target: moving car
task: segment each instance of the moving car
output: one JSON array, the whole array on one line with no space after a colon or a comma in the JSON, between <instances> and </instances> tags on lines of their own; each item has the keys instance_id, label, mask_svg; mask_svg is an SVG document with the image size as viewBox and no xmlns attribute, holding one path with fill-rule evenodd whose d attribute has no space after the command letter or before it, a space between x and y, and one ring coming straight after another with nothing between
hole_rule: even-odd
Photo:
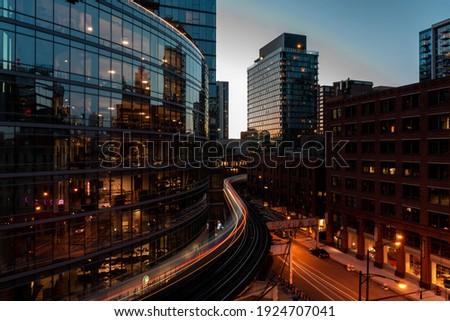
<instances>
[{"instance_id":1,"label":"moving car","mask_svg":"<svg viewBox=\"0 0 450 321\"><path fill-rule=\"evenodd\" d=\"M317 248L310 248L309 251L312 254L320 258L329 258L329 254L325 249L319 248L315 247Z\"/></svg>"},{"instance_id":2,"label":"moving car","mask_svg":"<svg viewBox=\"0 0 450 321\"><path fill-rule=\"evenodd\" d=\"M444 281L444 287L446 288L450 288L450 278L446 279Z\"/></svg>"},{"instance_id":3,"label":"moving car","mask_svg":"<svg viewBox=\"0 0 450 321\"><path fill-rule=\"evenodd\" d=\"M286 231L280 230L278 230L274 232L275 235L279 237L284 239L288 239L289 237L288 233Z\"/></svg>"}]
</instances>

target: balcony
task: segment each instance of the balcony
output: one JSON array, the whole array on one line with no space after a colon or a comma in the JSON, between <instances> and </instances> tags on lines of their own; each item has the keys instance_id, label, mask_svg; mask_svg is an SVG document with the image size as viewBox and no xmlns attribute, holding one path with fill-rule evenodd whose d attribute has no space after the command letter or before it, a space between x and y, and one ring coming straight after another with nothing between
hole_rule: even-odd
<instances>
[{"instance_id":1,"label":"balcony","mask_svg":"<svg viewBox=\"0 0 450 321\"><path fill-rule=\"evenodd\" d=\"M443 40L450 39L450 33L448 32L444 33L441 35L441 40Z\"/></svg>"}]
</instances>

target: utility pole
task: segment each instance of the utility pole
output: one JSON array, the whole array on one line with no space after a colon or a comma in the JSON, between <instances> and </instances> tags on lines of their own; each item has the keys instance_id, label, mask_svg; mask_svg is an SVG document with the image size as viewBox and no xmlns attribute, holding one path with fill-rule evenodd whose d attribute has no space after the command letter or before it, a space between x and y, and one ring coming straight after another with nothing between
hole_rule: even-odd
<instances>
[{"instance_id":1,"label":"utility pole","mask_svg":"<svg viewBox=\"0 0 450 321\"><path fill-rule=\"evenodd\" d=\"M289 238L289 283L292 284L293 284L293 265L292 258L293 260L292 249L292 245L293 241L292 238Z\"/></svg>"},{"instance_id":2,"label":"utility pole","mask_svg":"<svg viewBox=\"0 0 450 321\"><path fill-rule=\"evenodd\" d=\"M421 234L420 236L420 273L419 288L419 292L420 300L422 300L422 288L423 280L422 282L423 272L423 238Z\"/></svg>"}]
</instances>

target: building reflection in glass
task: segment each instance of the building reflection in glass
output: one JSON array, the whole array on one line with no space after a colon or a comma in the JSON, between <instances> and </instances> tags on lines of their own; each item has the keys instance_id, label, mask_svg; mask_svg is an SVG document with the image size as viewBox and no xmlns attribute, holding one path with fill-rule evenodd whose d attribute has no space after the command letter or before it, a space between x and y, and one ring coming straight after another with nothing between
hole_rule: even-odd
<instances>
[{"instance_id":1,"label":"building reflection in glass","mask_svg":"<svg viewBox=\"0 0 450 321\"><path fill-rule=\"evenodd\" d=\"M73 4L63 0L49 0L26 6L14 1L3 1L0 6L4 18L0 30L0 300L77 300L124 281L148 269L192 241L205 228L208 205L206 194L208 179L201 168L178 168L175 164L183 158L176 153L167 153L163 143L171 140L174 134L195 134L197 138L205 140L207 135L208 70L203 56L192 43L161 20L132 3L110 4L115 9L112 14L106 5L95 2ZM119 158L108 157L108 166L100 166L105 159L102 147L122 143ZM193 157L195 153L190 151L182 157ZM154 148L142 148L149 141ZM171 165L158 167L162 163Z\"/></svg>"}]
</instances>

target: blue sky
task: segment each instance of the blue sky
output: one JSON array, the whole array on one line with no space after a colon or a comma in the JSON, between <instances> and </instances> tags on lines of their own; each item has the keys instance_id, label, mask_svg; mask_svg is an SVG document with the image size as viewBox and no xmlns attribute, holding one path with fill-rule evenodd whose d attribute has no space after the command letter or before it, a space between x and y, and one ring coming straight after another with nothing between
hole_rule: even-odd
<instances>
[{"instance_id":1,"label":"blue sky","mask_svg":"<svg viewBox=\"0 0 450 321\"><path fill-rule=\"evenodd\" d=\"M340 0L217 0L217 80L230 81L230 137L239 137L240 131L246 130L247 92L247 69L258 56L260 48L284 32L303 34L307 36L307 49L319 52L319 84L326 85L348 78L373 81L375 85L399 86L418 82L418 33L438 22L450 18L450 0L444 0Z\"/></svg>"}]
</instances>

